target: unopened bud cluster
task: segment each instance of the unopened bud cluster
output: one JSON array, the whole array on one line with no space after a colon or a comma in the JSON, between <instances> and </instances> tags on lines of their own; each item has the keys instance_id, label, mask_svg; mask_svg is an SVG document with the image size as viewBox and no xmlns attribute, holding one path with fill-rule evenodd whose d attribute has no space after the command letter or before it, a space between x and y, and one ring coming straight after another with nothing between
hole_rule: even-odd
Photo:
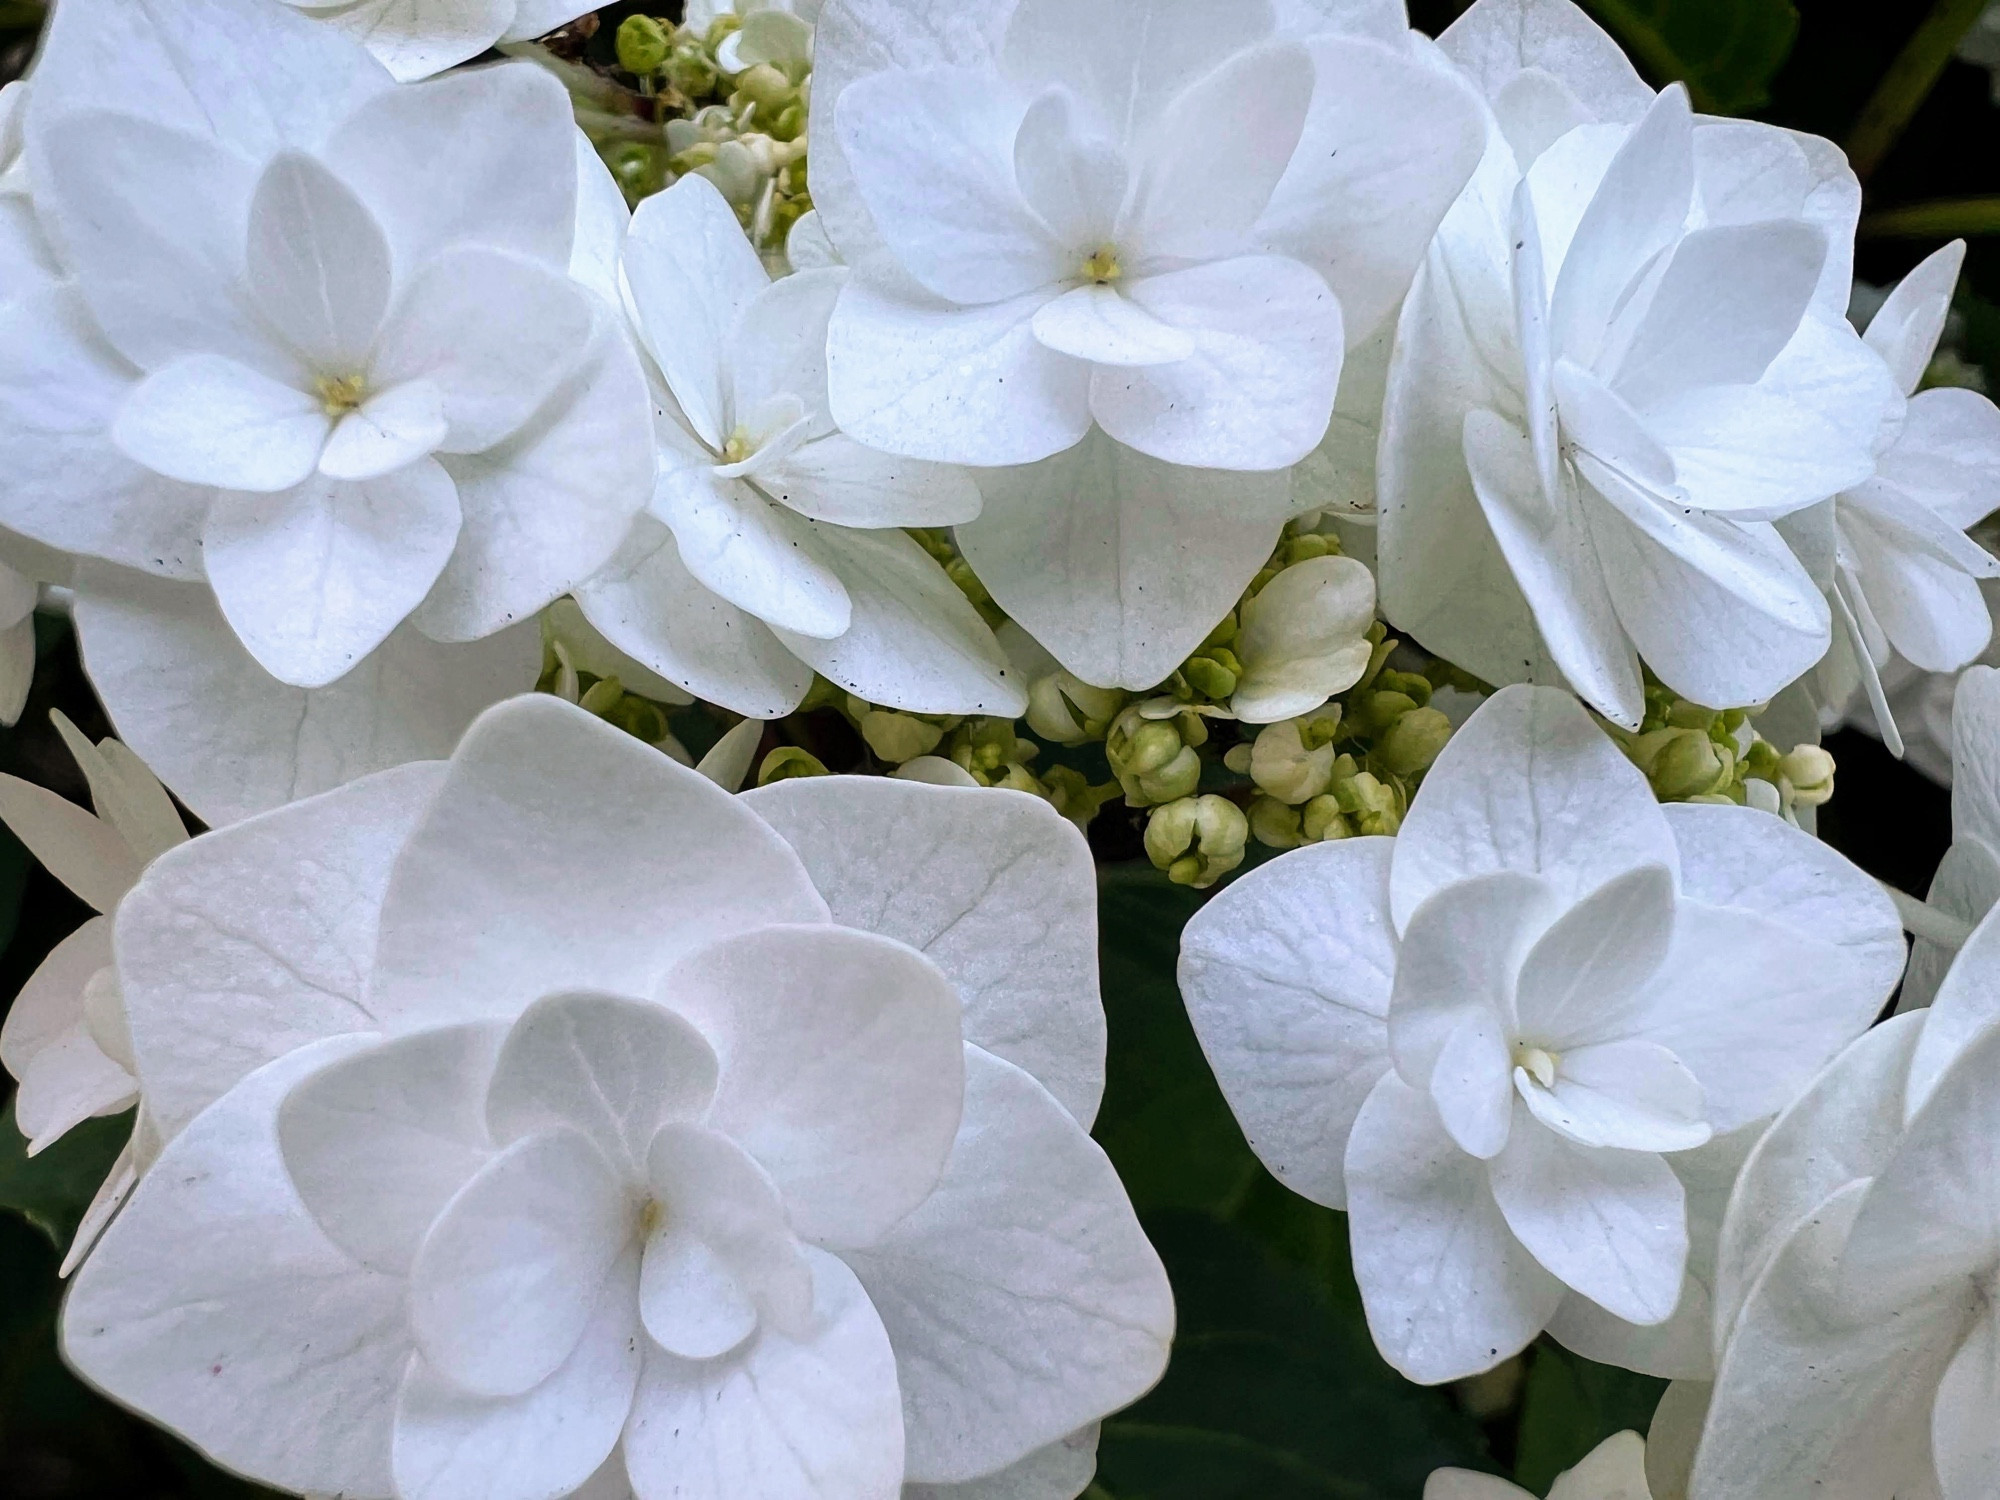
<instances>
[{"instance_id":1,"label":"unopened bud cluster","mask_svg":"<svg viewBox=\"0 0 2000 1500\"><path fill-rule=\"evenodd\" d=\"M1607 726L1609 733L1644 775L1660 800L1745 805L1794 816L1798 809L1822 806L1833 793L1834 762L1830 754L1817 745L1803 744L1783 753L1757 733L1753 720L1756 709L1714 709L1683 699L1648 677L1645 718L1637 732Z\"/></svg>"}]
</instances>

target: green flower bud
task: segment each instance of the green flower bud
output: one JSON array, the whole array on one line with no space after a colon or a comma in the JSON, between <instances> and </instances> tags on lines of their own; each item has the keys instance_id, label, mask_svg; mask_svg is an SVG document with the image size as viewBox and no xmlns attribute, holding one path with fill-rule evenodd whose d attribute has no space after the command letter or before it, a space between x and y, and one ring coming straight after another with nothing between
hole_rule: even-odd
<instances>
[{"instance_id":1,"label":"green flower bud","mask_svg":"<svg viewBox=\"0 0 2000 1500\"><path fill-rule=\"evenodd\" d=\"M940 727L902 713L873 709L860 716L859 728L863 738L875 755L889 764L899 765L918 756L930 754L942 740L943 732Z\"/></svg>"},{"instance_id":2,"label":"green flower bud","mask_svg":"<svg viewBox=\"0 0 2000 1500\"><path fill-rule=\"evenodd\" d=\"M1419 707L1414 698L1400 691L1373 689L1356 695L1348 716L1349 731L1364 737L1371 738L1384 734L1396 720Z\"/></svg>"},{"instance_id":3,"label":"green flower bud","mask_svg":"<svg viewBox=\"0 0 2000 1500\"><path fill-rule=\"evenodd\" d=\"M1253 762L1253 746L1248 743L1240 743L1231 747L1223 756L1223 762L1226 768L1239 775L1248 775Z\"/></svg>"},{"instance_id":4,"label":"green flower bud","mask_svg":"<svg viewBox=\"0 0 2000 1500\"><path fill-rule=\"evenodd\" d=\"M1207 795L1178 799L1153 809L1144 838L1149 858L1176 883L1204 890L1242 862L1249 834L1249 824L1244 812L1222 796Z\"/></svg>"},{"instance_id":5,"label":"green flower bud","mask_svg":"<svg viewBox=\"0 0 2000 1500\"><path fill-rule=\"evenodd\" d=\"M1331 744L1339 734L1342 720L1342 706L1338 703L1328 703L1308 718L1299 720L1302 742L1307 749L1316 749L1323 745Z\"/></svg>"},{"instance_id":6,"label":"green flower bud","mask_svg":"<svg viewBox=\"0 0 2000 1500\"><path fill-rule=\"evenodd\" d=\"M1301 813L1301 831L1304 841L1310 843L1340 839L1351 835L1352 830L1342 812L1338 799L1331 795L1322 795L1307 803Z\"/></svg>"},{"instance_id":7,"label":"green flower bud","mask_svg":"<svg viewBox=\"0 0 2000 1500\"><path fill-rule=\"evenodd\" d=\"M622 142L605 148L600 154L628 200L634 203L663 190L669 168L667 153L658 147L638 142Z\"/></svg>"},{"instance_id":8,"label":"green flower bud","mask_svg":"<svg viewBox=\"0 0 2000 1500\"><path fill-rule=\"evenodd\" d=\"M1394 787L1385 784L1369 772L1356 770L1342 777L1337 766L1332 793L1342 813L1346 814L1354 831L1368 835L1392 835L1399 831L1402 806ZM1344 756L1340 759L1352 765L1351 758Z\"/></svg>"},{"instance_id":9,"label":"green flower bud","mask_svg":"<svg viewBox=\"0 0 2000 1500\"><path fill-rule=\"evenodd\" d=\"M1125 695L1117 690L1092 687L1066 672L1058 671L1035 681L1030 687L1026 721L1034 733L1057 744L1072 746L1102 738L1110 722L1124 705Z\"/></svg>"},{"instance_id":10,"label":"green flower bud","mask_svg":"<svg viewBox=\"0 0 2000 1500\"><path fill-rule=\"evenodd\" d=\"M1085 830L1104 804L1120 797L1121 790L1116 780L1093 787L1083 774L1071 767L1055 766L1042 779L1042 794L1055 809L1081 830Z\"/></svg>"},{"instance_id":11,"label":"green flower bud","mask_svg":"<svg viewBox=\"0 0 2000 1500\"><path fill-rule=\"evenodd\" d=\"M758 771L757 786L763 786L786 779L830 774L824 764L804 749L791 746L781 746L771 751L765 758Z\"/></svg>"},{"instance_id":12,"label":"green flower bud","mask_svg":"<svg viewBox=\"0 0 2000 1500\"><path fill-rule=\"evenodd\" d=\"M1133 732L1125 758L1126 767L1136 776L1143 776L1158 771L1179 755L1185 747L1177 728L1168 722L1148 722L1142 724Z\"/></svg>"},{"instance_id":13,"label":"green flower bud","mask_svg":"<svg viewBox=\"0 0 2000 1500\"><path fill-rule=\"evenodd\" d=\"M1385 669L1375 678L1374 687L1380 690L1396 692L1410 698L1415 707L1427 706L1433 689L1429 679L1418 673L1409 673Z\"/></svg>"},{"instance_id":14,"label":"green flower bud","mask_svg":"<svg viewBox=\"0 0 2000 1500\"><path fill-rule=\"evenodd\" d=\"M1779 758L1778 768L1783 781L1780 787L1789 786L1791 803L1810 807L1820 807L1832 797L1834 788L1835 766L1833 757L1820 746L1801 744Z\"/></svg>"},{"instance_id":15,"label":"green flower bud","mask_svg":"<svg viewBox=\"0 0 2000 1500\"><path fill-rule=\"evenodd\" d=\"M712 56L700 44L685 41L673 47L661 67L672 87L691 100L706 99L716 91L720 75Z\"/></svg>"},{"instance_id":16,"label":"green flower bud","mask_svg":"<svg viewBox=\"0 0 2000 1500\"><path fill-rule=\"evenodd\" d=\"M1706 733L1715 727L1721 716L1714 710L1686 700L1677 700L1667 709L1666 722L1669 727L1695 729Z\"/></svg>"},{"instance_id":17,"label":"green flower bud","mask_svg":"<svg viewBox=\"0 0 2000 1500\"><path fill-rule=\"evenodd\" d=\"M1328 791L1333 777L1335 757L1331 744L1308 750L1304 745L1298 721L1283 721L1266 726L1253 744L1249 774L1261 790L1282 803L1296 806Z\"/></svg>"},{"instance_id":18,"label":"green flower bud","mask_svg":"<svg viewBox=\"0 0 2000 1500\"><path fill-rule=\"evenodd\" d=\"M774 114L784 105L792 100L796 92L796 85L782 71L768 63L760 63L744 71L736 80L736 92L759 108L760 114L767 112Z\"/></svg>"},{"instance_id":19,"label":"green flower bud","mask_svg":"<svg viewBox=\"0 0 2000 1500\"><path fill-rule=\"evenodd\" d=\"M1664 801L1680 800L1713 791L1729 779L1734 763L1725 765L1724 754L1704 730L1689 728L1658 730L1641 740L1661 739L1645 768L1656 795Z\"/></svg>"},{"instance_id":20,"label":"green flower bud","mask_svg":"<svg viewBox=\"0 0 2000 1500\"><path fill-rule=\"evenodd\" d=\"M1296 847L1302 842L1299 811L1272 797L1258 797L1252 801L1248 810L1248 821L1252 835L1263 845L1282 850Z\"/></svg>"},{"instance_id":21,"label":"green flower bud","mask_svg":"<svg viewBox=\"0 0 2000 1500\"><path fill-rule=\"evenodd\" d=\"M578 701L580 707L593 714L602 717L617 704L623 695L623 688L615 677L601 679L581 695Z\"/></svg>"},{"instance_id":22,"label":"green flower bud","mask_svg":"<svg viewBox=\"0 0 2000 1500\"><path fill-rule=\"evenodd\" d=\"M1407 777L1429 769L1453 733L1451 721L1438 709L1419 707L1401 716L1376 743L1373 754L1383 767L1395 775Z\"/></svg>"},{"instance_id":23,"label":"green flower bud","mask_svg":"<svg viewBox=\"0 0 2000 1500\"><path fill-rule=\"evenodd\" d=\"M1190 684L1205 698L1215 701L1226 701L1236 690L1239 673L1212 656L1195 656L1186 663L1182 670ZM1228 654L1218 649L1217 656Z\"/></svg>"},{"instance_id":24,"label":"green flower bud","mask_svg":"<svg viewBox=\"0 0 2000 1500\"><path fill-rule=\"evenodd\" d=\"M615 36L615 47L619 66L629 73L641 78L650 77L665 63L671 50L669 34L658 20L643 14L629 15L620 25Z\"/></svg>"}]
</instances>

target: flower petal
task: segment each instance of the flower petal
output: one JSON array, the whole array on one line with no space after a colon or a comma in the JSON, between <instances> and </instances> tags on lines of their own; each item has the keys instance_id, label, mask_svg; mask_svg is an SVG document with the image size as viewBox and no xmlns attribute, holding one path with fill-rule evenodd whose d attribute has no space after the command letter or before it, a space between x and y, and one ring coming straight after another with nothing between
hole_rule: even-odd
<instances>
[{"instance_id":1,"label":"flower petal","mask_svg":"<svg viewBox=\"0 0 2000 1500\"><path fill-rule=\"evenodd\" d=\"M358 372L372 350L392 293L392 271L388 240L365 204L318 160L300 151L285 151L266 163L250 201L246 264L248 289L258 311L306 363L322 372L337 375Z\"/></svg>"},{"instance_id":2,"label":"flower petal","mask_svg":"<svg viewBox=\"0 0 2000 1500\"><path fill-rule=\"evenodd\" d=\"M293 488L314 472L332 425L318 397L216 354L190 354L172 360L141 381L124 401L111 427L112 437L124 455L166 477L186 483L248 492L273 493Z\"/></svg>"},{"instance_id":3,"label":"flower petal","mask_svg":"<svg viewBox=\"0 0 2000 1500\"><path fill-rule=\"evenodd\" d=\"M41 864L87 905L108 915L137 880L145 863L115 829L84 808L35 783L10 775L0 776L0 819Z\"/></svg>"},{"instance_id":4,"label":"flower petal","mask_svg":"<svg viewBox=\"0 0 2000 1500\"><path fill-rule=\"evenodd\" d=\"M681 563L705 588L768 624L822 640L837 637L850 627L852 606L837 574L822 557L809 532L745 480L720 478L708 469L690 465L666 469L659 477L650 513L671 527Z\"/></svg>"},{"instance_id":5,"label":"flower petal","mask_svg":"<svg viewBox=\"0 0 2000 1500\"><path fill-rule=\"evenodd\" d=\"M319 473L333 480L364 481L379 478L431 455L445 439L449 429L444 413L442 392L430 381L419 379L381 392L338 419L319 458Z\"/></svg>"},{"instance_id":6,"label":"flower petal","mask_svg":"<svg viewBox=\"0 0 2000 1500\"><path fill-rule=\"evenodd\" d=\"M1557 1051L1622 1039L1635 999L1668 957L1675 924L1676 895L1674 874L1663 866L1647 864L1614 877L1553 920L1521 962L1518 1005L1521 1035Z\"/></svg>"},{"instance_id":7,"label":"flower petal","mask_svg":"<svg viewBox=\"0 0 2000 1500\"><path fill-rule=\"evenodd\" d=\"M1966 250L1963 240L1954 240L1930 255L1900 281L1878 309L1866 328L1863 341L1889 365L1899 391L1915 393L1942 337Z\"/></svg>"}]
</instances>

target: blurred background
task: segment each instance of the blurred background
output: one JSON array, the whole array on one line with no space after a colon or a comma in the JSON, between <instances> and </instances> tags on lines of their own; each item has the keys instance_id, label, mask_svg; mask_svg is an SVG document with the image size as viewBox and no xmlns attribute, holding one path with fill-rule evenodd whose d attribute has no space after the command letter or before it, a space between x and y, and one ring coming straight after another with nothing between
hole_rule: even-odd
<instances>
[{"instance_id":1,"label":"blurred background","mask_svg":"<svg viewBox=\"0 0 2000 1500\"><path fill-rule=\"evenodd\" d=\"M1372 1350L1348 1263L1343 1218L1281 1189L1250 1156L1201 1058L1173 985L1179 929L1202 897L1169 884L1138 855L1136 832L1110 811L1092 831L1102 864L1102 973L1111 1033L1110 1078L1096 1135L1118 1166L1168 1265L1180 1300L1181 1330L1171 1371L1153 1395L1106 1424L1095 1500L1417 1500L1430 1469L1448 1463L1508 1474L1536 1493L1609 1433L1646 1425L1664 1382L1591 1364L1544 1340L1519 1359L1458 1388L1421 1390L1396 1377ZM1952 379L2000 392L2000 108L1985 57L2000 65L2000 5L1985 27L1982 0L1583 0L1654 84L1686 79L1698 109L1755 118L1827 136L1847 146L1867 186L1857 276L1884 286L1955 234L1971 240L1952 339L1962 364ZM96 1396L66 1371L55 1349L59 1254L130 1126L125 1118L89 1122L29 1164L8 1102L0 1120L0 1500L190 1500L262 1494ZM1828 740L1838 766L1837 795L1821 813L1820 832L1872 874L1921 894L1949 840L1949 794L1851 729ZM48 721L57 707L95 739L111 732L81 670L65 619L39 616L36 686L17 728L0 730L0 768L88 804L81 777ZM0 827L0 1012L50 949L90 914ZM0 0L0 83L26 68L45 11L38 0ZM1411 0L1412 22L1435 34L1465 7L1442 0ZM605 7L603 34L633 10L673 17L673 0Z\"/></svg>"}]
</instances>

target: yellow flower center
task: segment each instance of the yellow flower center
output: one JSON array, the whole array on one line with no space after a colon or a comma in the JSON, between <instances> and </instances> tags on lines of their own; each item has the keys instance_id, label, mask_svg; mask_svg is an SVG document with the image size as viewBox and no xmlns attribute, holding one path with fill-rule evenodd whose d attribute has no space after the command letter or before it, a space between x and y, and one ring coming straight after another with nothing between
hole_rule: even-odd
<instances>
[{"instance_id":1,"label":"yellow flower center","mask_svg":"<svg viewBox=\"0 0 2000 1500\"><path fill-rule=\"evenodd\" d=\"M317 391L326 415L336 419L360 407L367 397L366 379L363 375L352 374L343 376L321 376L317 382Z\"/></svg>"},{"instance_id":2,"label":"yellow flower center","mask_svg":"<svg viewBox=\"0 0 2000 1500\"><path fill-rule=\"evenodd\" d=\"M756 444L754 440L743 427L738 427L725 441L722 452L723 461L727 464L742 463L756 451Z\"/></svg>"},{"instance_id":3,"label":"yellow flower center","mask_svg":"<svg viewBox=\"0 0 2000 1500\"><path fill-rule=\"evenodd\" d=\"M1524 1070L1545 1089L1553 1086L1561 1061L1561 1056L1540 1047L1522 1043L1513 1048L1513 1060L1516 1066Z\"/></svg>"},{"instance_id":4,"label":"yellow flower center","mask_svg":"<svg viewBox=\"0 0 2000 1500\"><path fill-rule=\"evenodd\" d=\"M1102 246L1083 262L1080 273L1083 279L1100 284L1109 284L1117 281L1124 275L1116 247Z\"/></svg>"}]
</instances>

